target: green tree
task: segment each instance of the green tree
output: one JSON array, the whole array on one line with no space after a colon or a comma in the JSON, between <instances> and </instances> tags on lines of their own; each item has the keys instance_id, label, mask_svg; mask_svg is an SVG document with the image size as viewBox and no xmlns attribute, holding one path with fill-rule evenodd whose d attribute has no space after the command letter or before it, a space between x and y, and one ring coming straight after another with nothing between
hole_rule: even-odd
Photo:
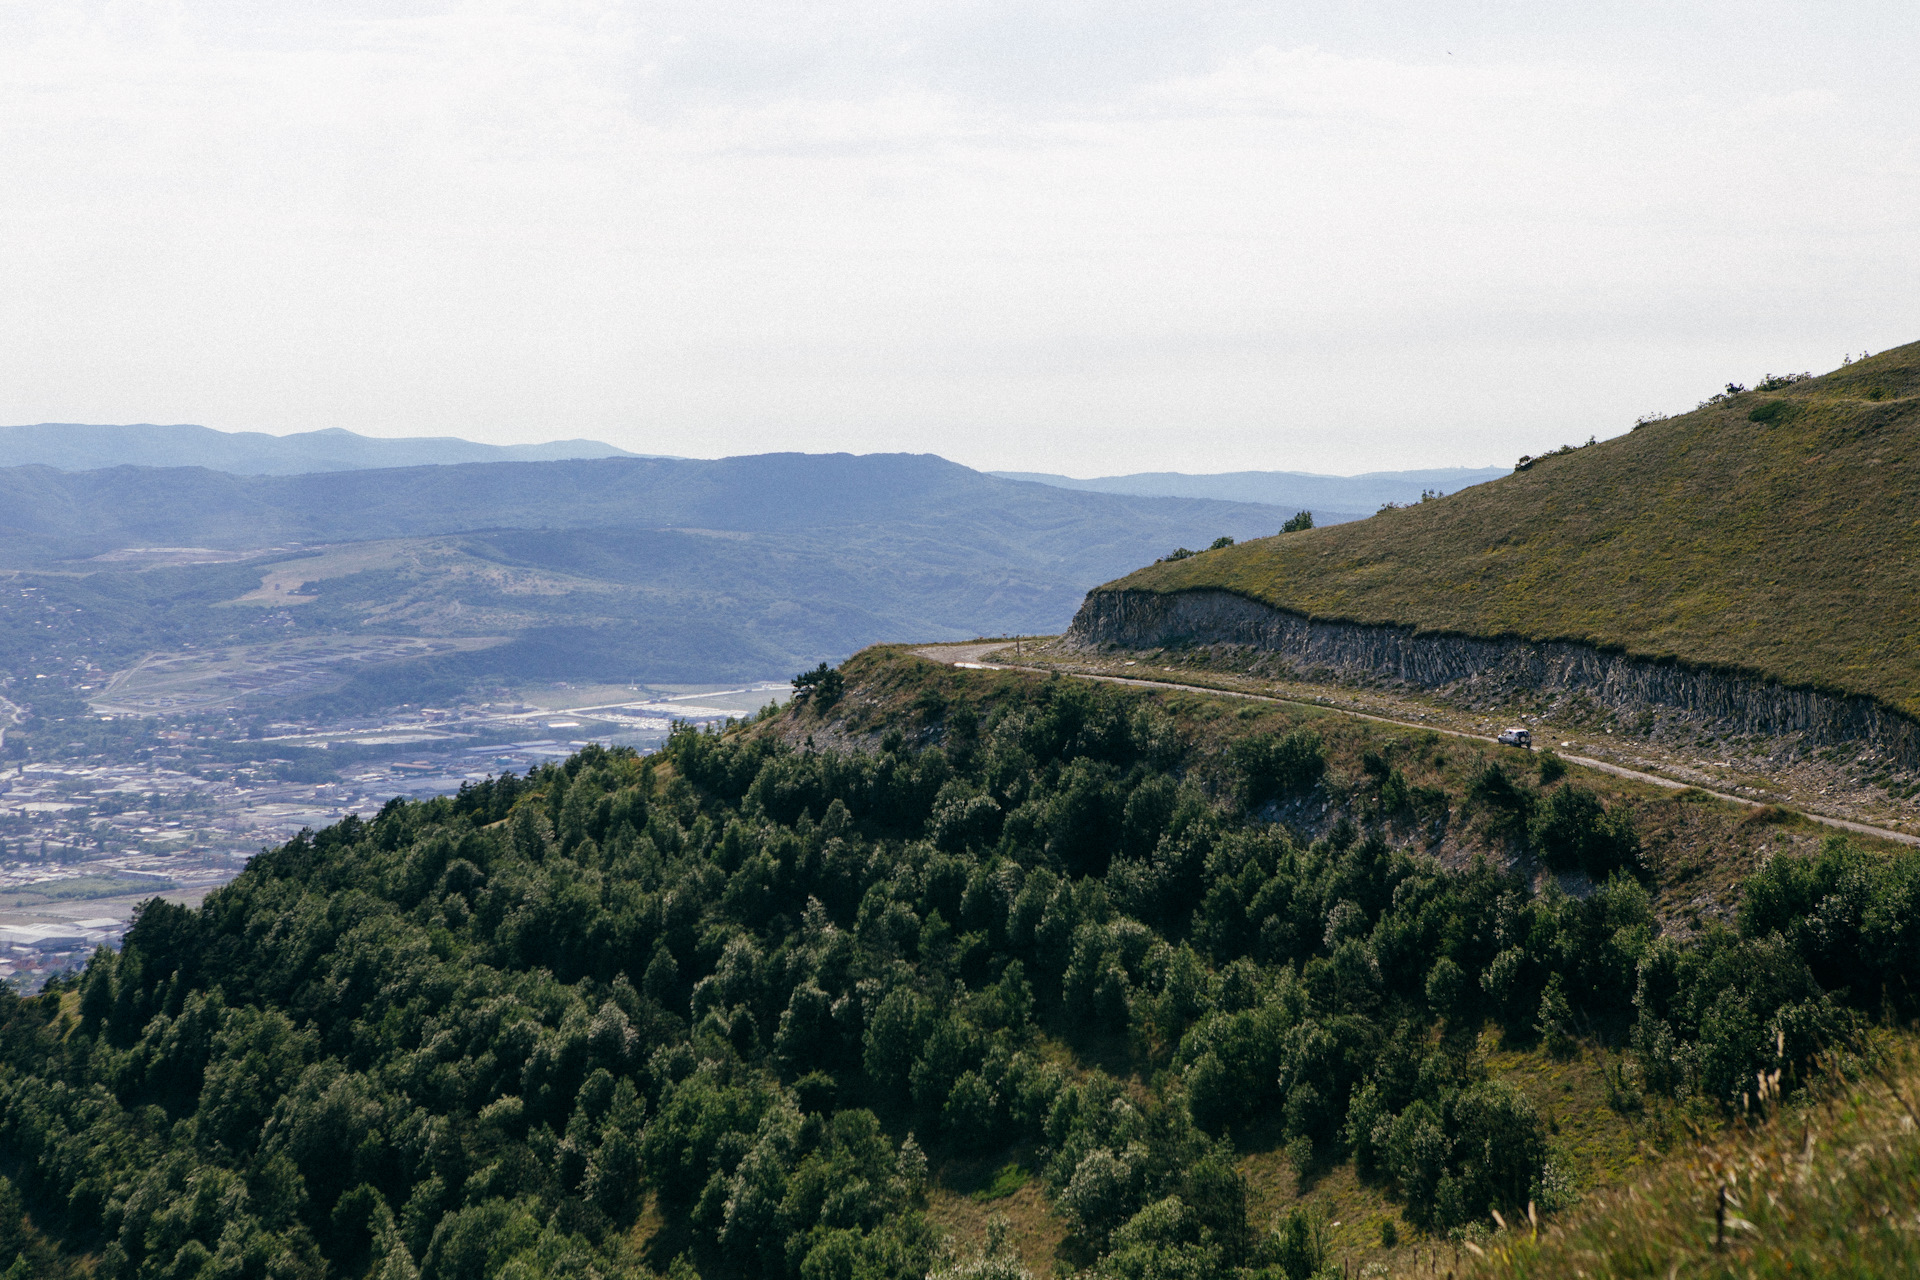
<instances>
[{"instance_id":1,"label":"green tree","mask_svg":"<svg viewBox=\"0 0 1920 1280\"><path fill-rule=\"evenodd\" d=\"M1623 808L1607 809L1590 790L1569 784L1557 788L1530 819L1528 834L1548 865L1557 870L1580 870L1600 881L1616 870L1638 871L1640 863L1640 839L1630 817Z\"/></svg>"},{"instance_id":2,"label":"green tree","mask_svg":"<svg viewBox=\"0 0 1920 1280\"><path fill-rule=\"evenodd\" d=\"M1468 805L1483 814L1488 830L1494 834L1521 837L1527 836L1530 822L1539 804L1537 793L1514 778L1501 763L1490 762L1475 776L1468 789L1467 797Z\"/></svg>"},{"instance_id":3,"label":"green tree","mask_svg":"<svg viewBox=\"0 0 1920 1280\"><path fill-rule=\"evenodd\" d=\"M791 682L797 700L809 700L815 708L823 710L830 708L838 702L844 691L844 677L840 672L823 661L815 668L795 676Z\"/></svg>"},{"instance_id":4,"label":"green tree","mask_svg":"<svg viewBox=\"0 0 1920 1280\"><path fill-rule=\"evenodd\" d=\"M1279 736L1264 734L1241 739L1231 748L1231 758L1239 776L1242 793L1248 803L1256 805L1269 800L1290 797L1312 789L1326 771L1326 756L1322 741L1316 733L1302 729Z\"/></svg>"}]
</instances>

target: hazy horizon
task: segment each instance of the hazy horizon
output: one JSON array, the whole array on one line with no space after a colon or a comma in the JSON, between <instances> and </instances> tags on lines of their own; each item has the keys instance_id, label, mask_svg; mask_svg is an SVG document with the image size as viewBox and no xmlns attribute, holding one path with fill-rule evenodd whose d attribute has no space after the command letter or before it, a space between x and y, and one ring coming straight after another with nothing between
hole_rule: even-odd
<instances>
[{"instance_id":1,"label":"hazy horizon","mask_svg":"<svg viewBox=\"0 0 1920 1280\"><path fill-rule=\"evenodd\" d=\"M118 429L135 428L210 430L232 435L262 435L280 439L331 432L344 432L368 439L391 442L408 441L453 441L507 448L527 448L570 443L611 443L586 437L551 435L528 439L500 439L483 441L452 434L425 436L390 435L378 436L344 427L306 428L287 431L215 427L200 423L181 422L171 423L139 422L109 423L42 422L38 423L0 423L0 432L21 428L56 426ZM1376 468L1368 472L1348 473L1315 472L1284 468L1239 468L1226 472L1185 472L1163 468L1137 472L1097 472L1085 475L1004 468L986 468L960 462L971 469L1008 478L1045 475L1077 480L1099 480L1149 474L1179 475L1198 478L1227 474L1283 473L1319 479L1353 479L1373 475L1394 475L1407 472L1487 470L1483 467L1451 466L1408 468ZM930 453L947 461L959 461L933 450L844 450L826 448L799 450L771 449L759 453ZM674 455L629 453L618 456L663 458L678 461L712 461L749 455ZM15 465L0 453L0 467Z\"/></svg>"},{"instance_id":2,"label":"hazy horizon","mask_svg":"<svg viewBox=\"0 0 1920 1280\"><path fill-rule=\"evenodd\" d=\"M1230 4L743 4L213 3L188 7L53 2L0 13L0 153L13 179L0 195L2 421L190 422L280 435L339 426L373 437L449 435L488 444L583 436L635 452L705 457L774 451L933 452L980 469L1101 474L1490 466L1567 441L1621 434L1642 412L1685 410L1729 381L1810 369L1914 339L1910 300L1920 283L1920 11L1891 4L1824 6L1630 3L1576 14L1511 4L1256 9Z\"/></svg>"}]
</instances>

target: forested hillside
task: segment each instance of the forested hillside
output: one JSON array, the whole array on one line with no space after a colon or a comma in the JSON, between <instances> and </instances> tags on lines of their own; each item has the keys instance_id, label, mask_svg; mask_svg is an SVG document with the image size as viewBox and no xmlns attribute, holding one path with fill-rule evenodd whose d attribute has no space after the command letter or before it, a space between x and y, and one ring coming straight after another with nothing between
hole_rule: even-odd
<instances>
[{"instance_id":1,"label":"forested hillside","mask_svg":"<svg viewBox=\"0 0 1920 1280\"><path fill-rule=\"evenodd\" d=\"M35 1000L0 995L0 1240L24 1275L558 1277L565 1276L919 1277L941 1267L1010 1276L1023 1241L991 1237L999 1256L943 1256L940 1222L968 1168L1041 1187L1060 1261L1103 1277L1308 1276L1332 1262L1322 1224L1301 1208L1270 1222L1251 1210L1247 1160L1280 1149L1303 1180L1338 1166L1387 1199L1412 1237L1562 1205L1579 1184L1550 1117L1487 1064L1480 1032L1577 1056L1584 1045L1627 1049L1630 1068L1608 1078L1623 1109L1708 1125L1771 1079L1790 1092L1863 1022L1920 1011L1920 863L1831 844L1816 859L1777 858L1747 884L1735 927L1663 936L1655 898L1672 864L1650 835L1649 802L1521 756L1311 713L1234 714L1216 702L1005 673L948 671L884 649L863 654L801 703L722 736L680 732L658 758L603 751L324 830L264 854L196 912L153 903L115 954ZM1585 898L1531 884L1541 863L1600 882ZM1490 857L1438 859L1467 832Z\"/></svg>"}]
</instances>

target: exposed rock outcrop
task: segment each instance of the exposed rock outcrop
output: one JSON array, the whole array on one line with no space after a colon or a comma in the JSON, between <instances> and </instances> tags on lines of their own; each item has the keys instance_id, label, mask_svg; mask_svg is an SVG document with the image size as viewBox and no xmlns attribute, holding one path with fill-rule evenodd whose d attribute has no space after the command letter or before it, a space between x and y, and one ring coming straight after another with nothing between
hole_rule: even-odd
<instances>
[{"instance_id":1,"label":"exposed rock outcrop","mask_svg":"<svg viewBox=\"0 0 1920 1280\"><path fill-rule=\"evenodd\" d=\"M1584 693L1599 704L1622 712L1664 708L1722 733L1794 736L1809 747L1866 742L1905 768L1920 766L1920 723L1869 697L1787 686L1748 674L1630 656L1575 642L1476 637L1397 626L1314 619L1219 589L1165 593L1119 590L1090 592L1067 634L1070 644L1138 649L1221 644L1245 646L1277 654L1302 676L1383 677L1434 690L1483 680L1510 689Z\"/></svg>"}]
</instances>

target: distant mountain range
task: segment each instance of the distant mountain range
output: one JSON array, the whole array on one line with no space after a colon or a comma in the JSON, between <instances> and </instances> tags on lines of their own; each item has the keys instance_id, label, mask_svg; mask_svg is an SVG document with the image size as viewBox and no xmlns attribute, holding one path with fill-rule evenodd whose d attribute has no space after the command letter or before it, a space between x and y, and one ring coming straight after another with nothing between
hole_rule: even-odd
<instances>
[{"instance_id":1,"label":"distant mountain range","mask_svg":"<svg viewBox=\"0 0 1920 1280\"><path fill-rule=\"evenodd\" d=\"M509 529L641 528L813 535L843 527L909 527L950 541L948 555L969 557L985 546L1005 551L1007 564L1127 565L1119 547L1136 560L1221 534L1242 538L1276 532L1281 514L1257 504L1083 493L1006 481L930 455L766 454L714 460L625 458L528 463L487 463L247 477L199 468L119 467L72 473L39 466L0 469L0 565L86 558L127 547L259 548Z\"/></svg>"},{"instance_id":2,"label":"distant mountain range","mask_svg":"<svg viewBox=\"0 0 1920 1280\"><path fill-rule=\"evenodd\" d=\"M1417 502L1425 491L1450 493L1508 474L1509 468L1445 468L1441 469L1377 472L1345 477L1282 471L1249 471L1194 475L1172 472L1151 472L1083 479L1044 473L1001 471L990 473L1000 477L1075 490L1143 496L1166 496L1269 504L1295 510L1312 510L1318 524L1340 523L1372 514L1385 504Z\"/></svg>"},{"instance_id":3,"label":"distant mountain range","mask_svg":"<svg viewBox=\"0 0 1920 1280\"><path fill-rule=\"evenodd\" d=\"M42 465L70 472L126 465L154 467L201 467L243 475L287 475L332 471L484 462L561 460L640 456L598 441L575 439L534 444L495 446L452 437L373 438L336 428L279 436L256 432L226 432L191 424L162 425L144 424L114 425L47 423L0 428L0 467Z\"/></svg>"},{"instance_id":4,"label":"distant mountain range","mask_svg":"<svg viewBox=\"0 0 1920 1280\"><path fill-rule=\"evenodd\" d=\"M433 664L434 685L495 676L697 682L777 674L880 641L1059 631L1090 588L1178 548L1271 535L1298 508L1325 524L1492 474L1455 470L1343 478L1254 473L1224 476L1136 476L1097 481L987 475L930 455L769 454L709 460L644 457L586 440L504 448L449 438L376 440L338 429L281 437L189 427L47 425L0 429L0 463L32 458L33 465L0 466L0 564L38 585L0 597L0 668L18 673L60 652L109 666L174 646L256 642L261 635L490 638L490 646ZM426 673L399 667L367 682L366 702L418 700ZM527 461L528 453L594 455Z\"/></svg>"},{"instance_id":5,"label":"distant mountain range","mask_svg":"<svg viewBox=\"0 0 1920 1280\"><path fill-rule=\"evenodd\" d=\"M596 440L576 439L508 446L489 445L454 437L375 438L336 428L279 436L258 432L227 432L196 425L44 423L0 428L0 468L39 465L70 472L117 467L200 467L243 476L288 476L323 472L500 462L536 462L662 456L634 453ZM996 477L1082 491L1137 496L1195 498L1312 510L1321 525L1368 516L1384 504L1417 501L1425 490L1451 492L1506 474L1506 468L1446 469L1367 473L1349 477L1278 471L1249 471L1193 475L1166 471L1080 479L1047 473L1003 471L987 473Z\"/></svg>"},{"instance_id":6,"label":"distant mountain range","mask_svg":"<svg viewBox=\"0 0 1920 1280\"><path fill-rule=\"evenodd\" d=\"M47 654L76 653L110 670L152 650L255 640L269 617L274 635L501 637L506 642L436 668L442 678L494 675L694 682L781 674L882 641L1061 630L1089 588L1176 548L1273 534L1288 513L1258 504L1082 492L1004 480L928 455L773 454L714 460L620 458L531 463L508 462L247 477L200 468L0 469L0 567L22 568L31 593L0 592L0 665L19 673ZM210 548L224 555L129 556L128 548ZM405 690L403 671L381 677L381 690Z\"/></svg>"}]
</instances>

